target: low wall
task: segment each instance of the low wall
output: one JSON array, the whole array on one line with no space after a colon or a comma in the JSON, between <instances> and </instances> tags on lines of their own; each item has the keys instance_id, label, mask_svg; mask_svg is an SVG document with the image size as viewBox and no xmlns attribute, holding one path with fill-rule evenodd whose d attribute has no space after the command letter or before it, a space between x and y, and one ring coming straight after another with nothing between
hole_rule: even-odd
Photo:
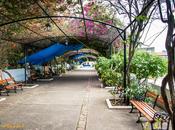
<instances>
[{"instance_id":1,"label":"low wall","mask_svg":"<svg viewBox=\"0 0 175 130\"><path fill-rule=\"evenodd\" d=\"M23 68L19 68L21 69L15 69L5 70L7 71L12 75L16 82L17 81L25 81L25 69ZM3 78L6 79L4 78L9 78L9 76L5 73L3 73Z\"/></svg>"}]
</instances>

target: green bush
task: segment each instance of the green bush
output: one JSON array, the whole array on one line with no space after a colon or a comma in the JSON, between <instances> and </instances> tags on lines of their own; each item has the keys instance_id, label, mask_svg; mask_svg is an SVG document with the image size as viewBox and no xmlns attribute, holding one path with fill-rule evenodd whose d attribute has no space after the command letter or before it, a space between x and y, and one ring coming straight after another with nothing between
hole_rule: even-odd
<instances>
[{"instance_id":1,"label":"green bush","mask_svg":"<svg viewBox=\"0 0 175 130\"><path fill-rule=\"evenodd\" d=\"M143 94L147 88L147 81L146 83L141 85L141 81L145 81L149 78L155 78L163 76L166 73L167 69L167 63L165 59L160 57L153 54L148 53L143 51L137 51L135 54L131 63L131 68L130 72L132 76L133 74L135 77L133 80L131 77L131 81L130 88L127 88L126 95L130 98L138 98L139 100L140 96L138 95L143 95ZM100 57L98 58L96 66L95 66L100 78L101 78L103 83L108 86L111 86L122 87L123 81L123 65L124 67L123 60L123 52L121 51L111 56L110 60L104 57Z\"/></svg>"},{"instance_id":2,"label":"green bush","mask_svg":"<svg viewBox=\"0 0 175 130\"><path fill-rule=\"evenodd\" d=\"M162 76L166 73L167 69L167 63L165 59L160 57L153 54L147 53L148 52L139 51L137 52L136 52L131 64L131 73L134 73L139 80L144 79L153 78L157 78Z\"/></svg>"},{"instance_id":3,"label":"green bush","mask_svg":"<svg viewBox=\"0 0 175 130\"><path fill-rule=\"evenodd\" d=\"M106 70L110 68L110 60L104 57L99 57L97 60L97 65L96 63L95 67L97 71L99 76L101 77L102 74L108 71Z\"/></svg>"},{"instance_id":4,"label":"green bush","mask_svg":"<svg viewBox=\"0 0 175 130\"><path fill-rule=\"evenodd\" d=\"M134 80L132 81L131 82L130 87L127 87L125 91L125 95L130 99L142 100L146 97L145 96L146 91L154 91L152 87L153 86L149 86L141 85L135 80Z\"/></svg>"},{"instance_id":5,"label":"green bush","mask_svg":"<svg viewBox=\"0 0 175 130\"><path fill-rule=\"evenodd\" d=\"M111 64L112 69L111 67L111 69L115 70L117 72L122 74L123 72L124 62L123 57L123 53L124 52L120 51L119 52L113 55L112 56L110 60L111 62L110 61Z\"/></svg>"},{"instance_id":6,"label":"green bush","mask_svg":"<svg viewBox=\"0 0 175 130\"><path fill-rule=\"evenodd\" d=\"M122 61L123 55L122 57L121 53L117 53L117 54L112 56L111 59L108 59L104 57L99 57L97 61L97 63L95 67L97 71L99 76L102 80L103 83L107 86L121 86L121 84L123 77L122 79L122 75L123 59Z\"/></svg>"},{"instance_id":7,"label":"green bush","mask_svg":"<svg viewBox=\"0 0 175 130\"><path fill-rule=\"evenodd\" d=\"M114 71L110 69L107 69L106 72L101 75L101 77L102 81L106 84L104 85L111 86L116 86L119 82L119 80L121 76L121 74Z\"/></svg>"}]
</instances>

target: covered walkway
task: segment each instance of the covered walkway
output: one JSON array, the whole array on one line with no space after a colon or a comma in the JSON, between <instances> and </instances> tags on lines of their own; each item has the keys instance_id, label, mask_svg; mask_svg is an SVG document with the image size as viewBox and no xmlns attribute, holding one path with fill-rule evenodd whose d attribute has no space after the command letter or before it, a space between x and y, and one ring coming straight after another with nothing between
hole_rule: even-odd
<instances>
[{"instance_id":1,"label":"covered walkway","mask_svg":"<svg viewBox=\"0 0 175 130\"><path fill-rule=\"evenodd\" d=\"M111 96L107 91L107 89L101 88L95 71L85 71L81 70L77 71L69 72L61 77L49 83L42 83L39 87L31 89L26 89L22 92L18 91L18 94L12 94L4 101L0 103L1 107L0 112L0 130L10 130L8 129L17 130L79 130L136 130L142 129L141 128L140 124L136 124L137 117L135 114L131 114L126 110L109 110L106 105L105 99ZM17 126L18 129L13 127ZM9 128L4 128L8 126Z\"/></svg>"}]
</instances>

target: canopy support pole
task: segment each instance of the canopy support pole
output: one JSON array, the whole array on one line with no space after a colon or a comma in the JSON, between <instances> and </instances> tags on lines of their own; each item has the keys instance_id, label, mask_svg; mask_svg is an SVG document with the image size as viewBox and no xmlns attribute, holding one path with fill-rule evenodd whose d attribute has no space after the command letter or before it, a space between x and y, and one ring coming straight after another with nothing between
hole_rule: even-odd
<instances>
[{"instance_id":1,"label":"canopy support pole","mask_svg":"<svg viewBox=\"0 0 175 130\"><path fill-rule=\"evenodd\" d=\"M24 45L24 51L25 63L25 84L27 84L27 47L28 46Z\"/></svg>"},{"instance_id":2,"label":"canopy support pole","mask_svg":"<svg viewBox=\"0 0 175 130\"><path fill-rule=\"evenodd\" d=\"M56 68L57 70L56 75L59 75L59 71L58 64L56 57L54 57L54 60L56 64Z\"/></svg>"},{"instance_id":3,"label":"canopy support pole","mask_svg":"<svg viewBox=\"0 0 175 130\"><path fill-rule=\"evenodd\" d=\"M45 65L44 63L44 78L46 78L46 74Z\"/></svg>"}]
</instances>

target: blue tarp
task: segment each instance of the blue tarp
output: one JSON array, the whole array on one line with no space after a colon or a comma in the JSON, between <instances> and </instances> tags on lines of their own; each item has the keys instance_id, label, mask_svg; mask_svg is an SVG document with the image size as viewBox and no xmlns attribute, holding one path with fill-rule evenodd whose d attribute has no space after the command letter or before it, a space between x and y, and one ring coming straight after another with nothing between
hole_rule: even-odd
<instances>
[{"instance_id":1,"label":"blue tarp","mask_svg":"<svg viewBox=\"0 0 175 130\"><path fill-rule=\"evenodd\" d=\"M95 59L98 57L84 53L80 53L78 54L77 54L71 57L70 59L75 60L76 58L76 60L84 58L88 58Z\"/></svg>"},{"instance_id":2,"label":"blue tarp","mask_svg":"<svg viewBox=\"0 0 175 130\"><path fill-rule=\"evenodd\" d=\"M52 60L55 56L60 56L64 54L64 53L69 51L80 50L83 46L82 44L78 44L72 45L73 44L67 45L65 45L57 43L53 45L38 52L34 54L32 54L32 55L22 59L22 60L19 61L19 64L25 64L25 59L27 64L28 63L35 65L38 64L40 65Z\"/></svg>"},{"instance_id":3,"label":"blue tarp","mask_svg":"<svg viewBox=\"0 0 175 130\"><path fill-rule=\"evenodd\" d=\"M75 59L79 59L79 57L87 55L83 53L78 53L80 54L77 54L71 57L72 58L69 58L74 60Z\"/></svg>"}]
</instances>

